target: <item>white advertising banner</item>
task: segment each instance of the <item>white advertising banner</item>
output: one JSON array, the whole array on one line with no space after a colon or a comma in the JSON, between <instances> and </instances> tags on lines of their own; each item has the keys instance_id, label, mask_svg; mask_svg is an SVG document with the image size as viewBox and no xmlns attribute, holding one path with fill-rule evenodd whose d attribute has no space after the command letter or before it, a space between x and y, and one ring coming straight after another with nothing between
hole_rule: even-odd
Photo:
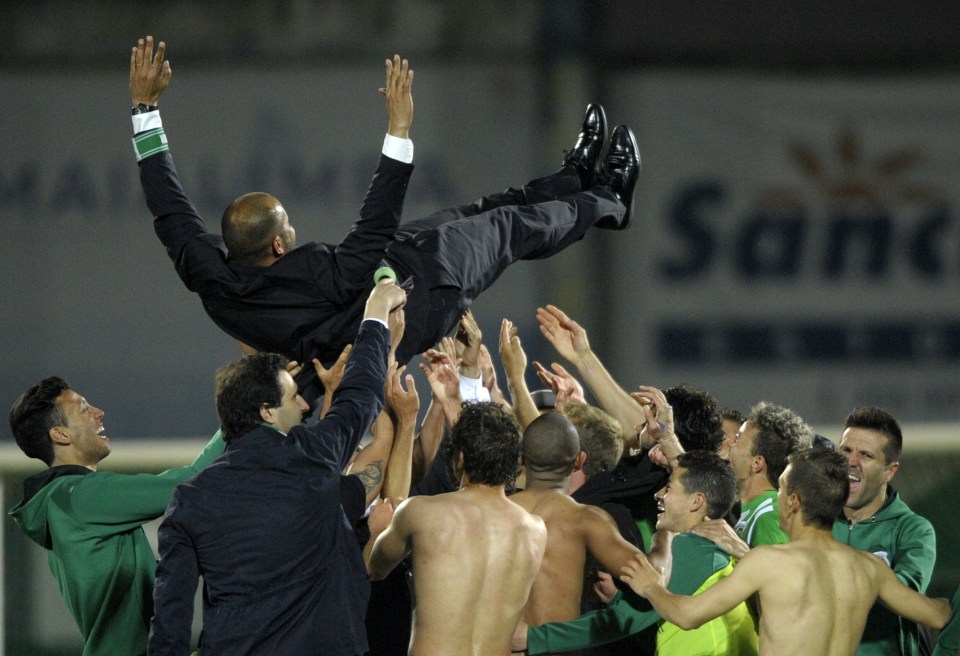
<instances>
[{"instance_id":1,"label":"white advertising banner","mask_svg":"<svg viewBox=\"0 0 960 656\"><path fill-rule=\"evenodd\" d=\"M637 191L637 225L624 235L630 246L615 249L613 269L621 281L614 294L619 321L615 350L621 375L632 381L663 385L686 382L713 392L724 405L746 409L763 399L793 407L811 421L837 424L855 404L879 404L907 422L960 419L960 217L960 83L955 79L818 79L670 73L623 75L614 83L610 113L635 127L643 156L643 169Z\"/></svg>"}]
</instances>

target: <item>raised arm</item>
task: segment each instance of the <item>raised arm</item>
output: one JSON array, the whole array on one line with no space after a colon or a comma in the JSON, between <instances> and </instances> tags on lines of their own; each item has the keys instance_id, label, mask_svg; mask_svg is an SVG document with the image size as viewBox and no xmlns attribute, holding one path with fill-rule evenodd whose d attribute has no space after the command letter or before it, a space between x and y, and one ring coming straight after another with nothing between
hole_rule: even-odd
<instances>
[{"instance_id":1,"label":"raised arm","mask_svg":"<svg viewBox=\"0 0 960 656\"><path fill-rule=\"evenodd\" d=\"M369 505L379 497L385 480L385 473L393 444L394 434L393 424L386 410L382 410L374 422L371 428L373 439L368 445L361 449L345 471L349 475L356 476L364 486L365 496L365 507Z\"/></svg>"},{"instance_id":2,"label":"raised arm","mask_svg":"<svg viewBox=\"0 0 960 656\"><path fill-rule=\"evenodd\" d=\"M366 285L371 275L380 265L386 249L392 241L400 222L404 198L412 168L413 146L408 137L413 115L412 85L414 76L407 60L396 55L386 61L386 82L378 91L385 97L388 116L388 131L379 165L361 206L359 219L336 248L334 261L339 279L345 283L343 290L331 290L335 297L353 294L357 285Z\"/></svg>"},{"instance_id":3,"label":"raised arm","mask_svg":"<svg viewBox=\"0 0 960 656\"><path fill-rule=\"evenodd\" d=\"M535 361L533 365L538 377L545 385L549 386L556 396L556 409L561 412L567 403L578 403L587 404L583 388L579 382L559 363L552 363L550 371L540 363Z\"/></svg>"},{"instance_id":4,"label":"raised arm","mask_svg":"<svg viewBox=\"0 0 960 656\"><path fill-rule=\"evenodd\" d=\"M618 385L591 348L586 331L562 311L553 305L549 305L544 308L537 308L537 318L540 325L541 332L561 355L577 368L580 375L603 409L620 421L623 431L624 443L629 444L635 442L636 433L632 428L645 421L642 410L624 389Z\"/></svg>"},{"instance_id":5,"label":"raised arm","mask_svg":"<svg viewBox=\"0 0 960 656\"><path fill-rule=\"evenodd\" d=\"M319 359L314 358L312 362L318 377L324 389L324 394L323 401L318 418L322 419L326 415L330 408L334 392L342 379L343 375L350 352L352 349L352 344L347 344L339 356L329 369L325 368ZM391 340L394 338L391 333Z\"/></svg>"},{"instance_id":6,"label":"raised arm","mask_svg":"<svg viewBox=\"0 0 960 656\"><path fill-rule=\"evenodd\" d=\"M460 393L460 381L453 364L442 354L432 352L430 356L431 363L421 363L420 368L427 377L433 396L434 402L442 407L447 426L453 426L459 417L462 404Z\"/></svg>"},{"instance_id":7,"label":"raised arm","mask_svg":"<svg viewBox=\"0 0 960 656\"><path fill-rule=\"evenodd\" d=\"M518 334L518 330L509 319L503 319L499 339L499 350L514 408L521 432L540 415L538 411L527 386L525 376L527 365L527 357Z\"/></svg>"},{"instance_id":8,"label":"raised arm","mask_svg":"<svg viewBox=\"0 0 960 656\"><path fill-rule=\"evenodd\" d=\"M317 433L326 434L327 439L305 440L300 445L306 450L323 450L327 458L332 454L341 470L346 467L361 439L383 407L389 345L389 313L402 309L406 301L406 293L390 279L382 279L371 291L366 303L363 320L342 379L334 394L330 411L317 425Z\"/></svg>"},{"instance_id":9,"label":"raised arm","mask_svg":"<svg viewBox=\"0 0 960 656\"><path fill-rule=\"evenodd\" d=\"M383 489L384 497L397 504L408 497L413 476L411 472L414 436L416 421L419 410L419 399L412 375L405 375L406 389L403 384L404 367L393 365L389 374L386 394L388 405L393 415L394 437L387 470L386 479Z\"/></svg>"}]
</instances>

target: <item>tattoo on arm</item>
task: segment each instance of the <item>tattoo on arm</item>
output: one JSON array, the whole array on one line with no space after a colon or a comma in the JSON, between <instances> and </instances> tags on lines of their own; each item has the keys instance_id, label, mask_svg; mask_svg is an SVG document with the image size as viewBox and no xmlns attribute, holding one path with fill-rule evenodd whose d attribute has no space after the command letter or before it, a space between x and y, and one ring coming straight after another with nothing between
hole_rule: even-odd
<instances>
[{"instance_id":1,"label":"tattoo on arm","mask_svg":"<svg viewBox=\"0 0 960 656\"><path fill-rule=\"evenodd\" d=\"M372 462L361 470L355 473L364 485L367 495L378 485L383 481L383 460L378 460Z\"/></svg>"}]
</instances>

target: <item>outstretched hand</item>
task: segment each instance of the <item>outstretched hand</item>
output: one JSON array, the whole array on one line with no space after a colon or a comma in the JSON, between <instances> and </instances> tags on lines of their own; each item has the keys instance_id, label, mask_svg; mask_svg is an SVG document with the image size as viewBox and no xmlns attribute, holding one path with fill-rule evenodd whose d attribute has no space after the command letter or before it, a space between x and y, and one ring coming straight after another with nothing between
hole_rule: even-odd
<instances>
[{"instance_id":1,"label":"outstretched hand","mask_svg":"<svg viewBox=\"0 0 960 656\"><path fill-rule=\"evenodd\" d=\"M575 365L586 355L590 353L590 347L586 331L556 306L547 304L546 308L537 308L537 319L540 325L541 332L544 336L554 347L560 355Z\"/></svg>"},{"instance_id":2,"label":"outstretched hand","mask_svg":"<svg viewBox=\"0 0 960 656\"><path fill-rule=\"evenodd\" d=\"M154 54L152 35L138 40L138 45L132 48L130 60L130 91L133 105L144 104L156 107L160 96L167 87L172 76L172 72L169 61L164 59L165 51L165 43L160 41Z\"/></svg>"},{"instance_id":3,"label":"outstretched hand","mask_svg":"<svg viewBox=\"0 0 960 656\"><path fill-rule=\"evenodd\" d=\"M587 403L582 385L559 363L551 363L552 372L545 368L540 362L534 361L533 365L539 379L546 385L550 387L556 396L556 409L560 412L567 403Z\"/></svg>"},{"instance_id":4,"label":"outstretched hand","mask_svg":"<svg viewBox=\"0 0 960 656\"><path fill-rule=\"evenodd\" d=\"M527 357L522 345L517 328L509 319L503 319L499 339L499 352L502 365L509 380L522 380L527 366Z\"/></svg>"},{"instance_id":5,"label":"outstretched hand","mask_svg":"<svg viewBox=\"0 0 960 656\"><path fill-rule=\"evenodd\" d=\"M408 374L404 377L405 366L399 366L394 362L388 369L386 392L386 399L389 406L400 421L415 422L419 409L419 397L414 382L413 376ZM404 389L404 380L406 384L406 389Z\"/></svg>"},{"instance_id":6,"label":"outstretched hand","mask_svg":"<svg viewBox=\"0 0 960 656\"><path fill-rule=\"evenodd\" d=\"M625 582L640 596L649 597L650 592L656 588L664 586L664 576L663 569L656 570L643 554L637 553L621 570L620 579Z\"/></svg>"},{"instance_id":7,"label":"outstretched hand","mask_svg":"<svg viewBox=\"0 0 960 656\"><path fill-rule=\"evenodd\" d=\"M388 134L400 138L408 139L414 109L411 89L414 76L414 72L406 59L401 60L400 55L394 55L393 60L386 59L386 84L378 90L386 99L388 115Z\"/></svg>"},{"instance_id":8,"label":"outstretched hand","mask_svg":"<svg viewBox=\"0 0 960 656\"><path fill-rule=\"evenodd\" d=\"M325 390L325 394L332 395L336 389L343 377L347 361L352 348L352 344L347 344L342 351L338 358L329 369L325 368L320 360L315 357L312 361L315 371Z\"/></svg>"}]
</instances>

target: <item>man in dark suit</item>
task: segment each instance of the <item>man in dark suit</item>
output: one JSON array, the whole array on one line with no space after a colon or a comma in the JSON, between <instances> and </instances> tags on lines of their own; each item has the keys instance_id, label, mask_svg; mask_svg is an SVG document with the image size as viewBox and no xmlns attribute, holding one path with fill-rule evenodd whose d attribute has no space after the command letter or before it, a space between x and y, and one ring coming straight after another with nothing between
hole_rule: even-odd
<instances>
[{"instance_id":1,"label":"man in dark suit","mask_svg":"<svg viewBox=\"0 0 960 656\"><path fill-rule=\"evenodd\" d=\"M162 41L154 54L152 37L145 37L132 49L130 71L134 129L141 181L148 206L155 217L155 229L186 286L200 295L205 309L218 326L252 350L278 352L303 363L315 358L330 364L355 334L365 297L379 268L389 266L410 294L405 335L396 356L402 364L450 332L472 300L493 283L508 265L518 260L549 257L581 238L590 226L622 230L628 224L640 156L633 134L625 125L614 129L606 156L597 168L606 135L605 117L599 104L589 106L578 141L558 173L460 207L448 209L419 220L400 225L402 205L412 168L413 145L408 136L413 113L412 88L413 72L397 55L386 63L385 95L389 119L382 157L353 228L339 245L310 242L297 247L296 234L279 200L263 192L243 195L228 206L221 220L222 236L210 234L179 182L156 105L172 76ZM296 380L311 405L319 392L313 367L305 367Z\"/></svg>"},{"instance_id":2,"label":"man in dark suit","mask_svg":"<svg viewBox=\"0 0 960 656\"><path fill-rule=\"evenodd\" d=\"M402 308L407 294L390 280L383 280L371 291L351 356L328 413L312 429L301 425L301 414L307 407L288 371L283 356L267 353L251 354L225 367L217 375L216 405L227 447L205 472L178 485L159 531L159 559L149 646L150 655L188 654L197 577L204 577L204 607L201 651L205 656L254 654L355 656L367 650L364 620L370 590L359 547L343 509L339 491L340 473L382 407L390 339L389 314Z\"/></svg>"}]
</instances>

